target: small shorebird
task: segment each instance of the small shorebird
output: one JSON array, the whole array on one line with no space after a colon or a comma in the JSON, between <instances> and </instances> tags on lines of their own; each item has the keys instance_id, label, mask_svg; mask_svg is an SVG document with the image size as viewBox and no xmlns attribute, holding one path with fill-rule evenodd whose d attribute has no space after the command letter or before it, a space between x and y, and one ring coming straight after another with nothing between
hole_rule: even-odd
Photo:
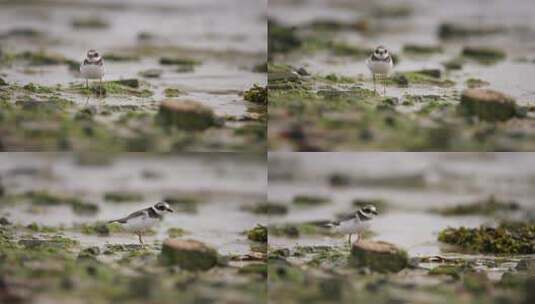
<instances>
[{"instance_id":1,"label":"small shorebird","mask_svg":"<svg viewBox=\"0 0 535 304\"><path fill-rule=\"evenodd\" d=\"M146 232L150 229L162 219L165 212L174 212L174 210L170 207L168 203L164 202L159 202L153 206L137 211L125 217L118 219L109 221L108 223L112 223L116 222L121 224L126 230L135 233L138 237L141 244L144 245L142 237L142 234Z\"/></svg>"},{"instance_id":2,"label":"small shorebird","mask_svg":"<svg viewBox=\"0 0 535 304\"><path fill-rule=\"evenodd\" d=\"M350 216L342 219L342 220L329 223L326 226L332 229L337 233L348 234L348 242L351 247L351 235L356 233L357 237L357 243L360 238L359 233L369 228L370 222L378 213L374 205L366 205Z\"/></svg>"},{"instance_id":3,"label":"small shorebird","mask_svg":"<svg viewBox=\"0 0 535 304\"><path fill-rule=\"evenodd\" d=\"M374 88L374 92L376 92L376 75L381 75L384 79L384 93L386 96L386 83L388 75L393 67L393 61L391 56L386 48L382 46L378 46L367 60L366 63L372 74L373 78Z\"/></svg>"},{"instance_id":4,"label":"small shorebird","mask_svg":"<svg viewBox=\"0 0 535 304\"><path fill-rule=\"evenodd\" d=\"M100 85L99 94L101 94L102 84L102 80L104 73L104 64L103 59L97 51L90 49L87 53L86 57L80 66L80 72L82 77L86 79L86 87L89 88L89 79L100 79Z\"/></svg>"}]
</instances>

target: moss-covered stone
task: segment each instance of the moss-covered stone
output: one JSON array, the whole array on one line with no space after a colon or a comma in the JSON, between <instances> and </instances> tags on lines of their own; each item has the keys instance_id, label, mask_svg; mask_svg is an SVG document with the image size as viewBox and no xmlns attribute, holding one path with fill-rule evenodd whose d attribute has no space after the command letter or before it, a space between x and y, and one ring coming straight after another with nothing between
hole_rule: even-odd
<instances>
[{"instance_id":1,"label":"moss-covered stone","mask_svg":"<svg viewBox=\"0 0 535 304\"><path fill-rule=\"evenodd\" d=\"M477 88L490 85L489 84L489 82L480 79L474 78L468 78L465 83L468 88Z\"/></svg>"},{"instance_id":2,"label":"moss-covered stone","mask_svg":"<svg viewBox=\"0 0 535 304\"><path fill-rule=\"evenodd\" d=\"M195 59L190 58L174 57L164 57L160 58L159 63L163 65L179 65L192 66L199 65L202 63L201 62Z\"/></svg>"},{"instance_id":3,"label":"moss-covered stone","mask_svg":"<svg viewBox=\"0 0 535 304\"><path fill-rule=\"evenodd\" d=\"M119 62L137 61L141 58L139 56L131 54L115 53L107 53L103 55L104 60L108 61Z\"/></svg>"},{"instance_id":4,"label":"moss-covered stone","mask_svg":"<svg viewBox=\"0 0 535 304\"><path fill-rule=\"evenodd\" d=\"M509 211L516 211L520 209L520 207L518 203L514 201L501 201L497 199L493 196L492 196L487 199L468 204L462 204L451 207L446 207L438 209L433 209L432 211L440 214L448 216L469 215L481 214L486 215L490 215Z\"/></svg>"},{"instance_id":5,"label":"moss-covered stone","mask_svg":"<svg viewBox=\"0 0 535 304\"><path fill-rule=\"evenodd\" d=\"M266 87L262 87L255 84L252 88L248 90L243 93L244 99L251 102L261 104L267 104L267 89Z\"/></svg>"},{"instance_id":6,"label":"moss-covered stone","mask_svg":"<svg viewBox=\"0 0 535 304\"><path fill-rule=\"evenodd\" d=\"M212 109L203 105L199 102L191 100L178 100L168 99L161 102L157 118L160 123L166 126L174 127L187 130L203 130L216 125L216 120Z\"/></svg>"},{"instance_id":7,"label":"moss-covered stone","mask_svg":"<svg viewBox=\"0 0 535 304\"><path fill-rule=\"evenodd\" d=\"M349 259L350 264L357 267L368 267L370 270L378 272L398 272L407 267L409 262L407 252L390 243L380 241L378 242L366 240L361 240L358 242L354 243L351 249L351 253Z\"/></svg>"},{"instance_id":8,"label":"moss-covered stone","mask_svg":"<svg viewBox=\"0 0 535 304\"><path fill-rule=\"evenodd\" d=\"M78 18L71 21L72 28L73 27L78 29L82 28L99 29L104 29L109 27L109 26L108 22L98 17L95 17L91 16L93 17Z\"/></svg>"},{"instance_id":9,"label":"moss-covered stone","mask_svg":"<svg viewBox=\"0 0 535 304\"><path fill-rule=\"evenodd\" d=\"M109 192L104 193L104 199L105 201L116 202L129 202L142 201L144 198L143 194L137 192L125 191L113 191Z\"/></svg>"},{"instance_id":10,"label":"moss-covered stone","mask_svg":"<svg viewBox=\"0 0 535 304\"><path fill-rule=\"evenodd\" d=\"M322 205L327 203L330 201L329 198L324 197L320 196L306 195L298 195L293 198L293 204L300 206L313 206Z\"/></svg>"},{"instance_id":11,"label":"moss-covered stone","mask_svg":"<svg viewBox=\"0 0 535 304\"><path fill-rule=\"evenodd\" d=\"M407 44L403 46L403 52L411 54L420 55L420 54L425 55L436 53L441 53L443 50L441 46L437 45L429 45L411 44Z\"/></svg>"},{"instance_id":12,"label":"moss-covered stone","mask_svg":"<svg viewBox=\"0 0 535 304\"><path fill-rule=\"evenodd\" d=\"M456 265L441 265L432 269L427 273L430 275L446 275L451 277L457 280L460 279L460 275L464 270L464 268Z\"/></svg>"},{"instance_id":13,"label":"moss-covered stone","mask_svg":"<svg viewBox=\"0 0 535 304\"><path fill-rule=\"evenodd\" d=\"M472 26L464 25L456 23L444 23L439 26L438 32L438 36L442 39L447 39L464 38L472 36L480 36L500 33L505 31L505 29L501 27L487 26Z\"/></svg>"},{"instance_id":14,"label":"moss-covered stone","mask_svg":"<svg viewBox=\"0 0 535 304\"><path fill-rule=\"evenodd\" d=\"M143 77L148 78L158 78L163 74L163 70L159 69L156 69L152 68L154 69L149 69L141 71L138 74Z\"/></svg>"},{"instance_id":15,"label":"moss-covered stone","mask_svg":"<svg viewBox=\"0 0 535 304\"><path fill-rule=\"evenodd\" d=\"M195 271L204 271L216 266L218 259L218 255L216 250L207 246L206 244L195 240L188 240L166 239L163 244L160 256L160 261L165 265L177 265L184 270Z\"/></svg>"},{"instance_id":16,"label":"moss-covered stone","mask_svg":"<svg viewBox=\"0 0 535 304\"><path fill-rule=\"evenodd\" d=\"M185 93L176 88L166 88L164 91L164 95L168 98L178 97L179 96L184 94Z\"/></svg>"},{"instance_id":17,"label":"moss-covered stone","mask_svg":"<svg viewBox=\"0 0 535 304\"><path fill-rule=\"evenodd\" d=\"M266 203L258 203L252 206L244 206L243 209L249 211L256 214L275 215L282 215L287 213L288 211L288 207L282 204L278 203L268 202L264 202Z\"/></svg>"},{"instance_id":18,"label":"moss-covered stone","mask_svg":"<svg viewBox=\"0 0 535 304\"><path fill-rule=\"evenodd\" d=\"M258 242L267 243L268 239L268 231L266 227L262 225L258 224L257 226L247 232L247 238L250 240Z\"/></svg>"},{"instance_id":19,"label":"moss-covered stone","mask_svg":"<svg viewBox=\"0 0 535 304\"><path fill-rule=\"evenodd\" d=\"M173 228L169 228L167 231L169 238L176 238L184 236L186 233L187 232L183 229L174 227Z\"/></svg>"},{"instance_id":20,"label":"moss-covered stone","mask_svg":"<svg viewBox=\"0 0 535 304\"><path fill-rule=\"evenodd\" d=\"M462 92L461 101L459 108L460 112L465 115L471 116L475 115L481 119L489 121L504 121L516 116L516 103L513 98L499 92L487 89L467 89Z\"/></svg>"},{"instance_id":21,"label":"moss-covered stone","mask_svg":"<svg viewBox=\"0 0 535 304\"><path fill-rule=\"evenodd\" d=\"M490 64L495 63L502 60L506 58L505 52L499 49L487 47L465 47L462 51L462 55L466 58L468 58L484 64Z\"/></svg>"},{"instance_id":22,"label":"moss-covered stone","mask_svg":"<svg viewBox=\"0 0 535 304\"><path fill-rule=\"evenodd\" d=\"M507 254L531 254L535 253L535 224L525 223L511 223L507 224L502 224L497 228L486 227L482 226L478 228L467 228L463 227L457 228L448 228L439 232L438 240L442 242L458 246L463 249L474 252L484 253Z\"/></svg>"}]
</instances>

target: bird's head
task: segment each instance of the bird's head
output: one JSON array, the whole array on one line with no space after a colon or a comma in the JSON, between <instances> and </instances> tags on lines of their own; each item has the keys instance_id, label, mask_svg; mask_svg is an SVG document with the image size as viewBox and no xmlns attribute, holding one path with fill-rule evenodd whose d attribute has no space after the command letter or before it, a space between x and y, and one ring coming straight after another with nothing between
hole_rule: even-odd
<instances>
[{"instance_id":1,"label":"bird's head","mask_svg":"<svg viewBox=\"0 0 535 304\"><path fill-rule=\"evenodd\" d=\"M374 51L374 56L382 60L385 60L387 57L388 59L389 54L388 50L383 46L378 46Z\"/></svg>"},{"instance_id":2,"label":"bird's head","mask_svg":"<svg viewBox=\"0 0 535 304\"><path fill-rule=\"evenodd\" d=\"M154 209L156 213L161 214L168 212L173 213L174 211L167 202L159 202L153 206Z\"/></svg>"},{"instance_id":3,"label":"bird's head","mask_svg":"<svg viewBox=\"0 0 535 304\"><path fill-rule=\"evenodd\" d=\"M99 59L100 55L96 50L92 49L90 49L87 53L87 58L91 60Z\"/></svg>"},{"instance_id":4,"label":"bird's head","mask_svg":"<svg viewBox=\"0 0 535 304\"><path fill-rule=\"evenodd\" d=\"M378 215L378 213L376 207L373 205L369 204L361 208L358 212L362 215L367 218L372 218Z\"/></svg>"}]
</instances>

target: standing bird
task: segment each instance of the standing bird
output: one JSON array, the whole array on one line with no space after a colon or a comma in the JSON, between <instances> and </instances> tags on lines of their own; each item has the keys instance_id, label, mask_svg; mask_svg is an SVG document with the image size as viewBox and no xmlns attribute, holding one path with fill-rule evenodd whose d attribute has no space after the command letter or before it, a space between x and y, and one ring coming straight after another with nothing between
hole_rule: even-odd
<instances>
[{"instance_id":1,"label":"standing bird","mask_svg":"<svg viewBox=\"0 0 535 304\"><path fill-rule=\"evenodd\" d=\"M384 77L384 93L386 96L386 85L387 77L393 67L393 61L391 56L386 48L382 46L378 46L367 60L366 63L372 74L373 78L374 88L374 92L376 92L376 74L380 75Z\"/></svg>"},{"instance_id":2,"label":"standing bird","mask_svg":"<svg viewBox=\"0 0 535 304\"><path fill-rule=\"evenodd\" d=\"M361 232L368 229L370 225L370 220L372 220L378 213L374 205L366 205L350 216L343 219L339 221L332 222L327 224L327 228L328 227L332 228L335 232L349 235L348 240L349 245L351 246L351 234L357 234L357 242L359 241Z\"/></svg>"},{"instance_id":3,"label":"standing bird","mask_svg":"<svg viewBox=\"0 0 535 304\"><path fill-rule=\"evenodd\" d=\"M142 234L149 230L162 219L165 212L174 212L174 210L170 207L168 203L164 202L159 202L153 206L137 211L125 217L118 219L109 221L108 223L112 223L116 222L121 224L127 231L135 233L138 237L141 245L144 245L142 237Z\"/></svg>"},{"instance_id":4,"label":"standing bird","mask_svg":"<svg viewBox=\"0 0 535 304\"><path fill-rule=\"evenodd\" d=\"M89 88L89 79L99 79L100 81L99 95L103 92L101 91L102 87L102 80L104 73L104 64L103 59L97 51L90 49L87 53L86 57L80 66L80 72L82 77L86 79L86 87Z\"/></svg>"}]
</instances>

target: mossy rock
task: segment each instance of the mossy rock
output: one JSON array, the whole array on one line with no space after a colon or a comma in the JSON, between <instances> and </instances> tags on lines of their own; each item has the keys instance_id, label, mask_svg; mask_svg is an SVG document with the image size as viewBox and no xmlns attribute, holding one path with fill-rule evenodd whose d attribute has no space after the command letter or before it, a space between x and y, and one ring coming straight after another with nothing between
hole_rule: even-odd
<instances>
[{"instance_id":1,"label":"mossy rock","mask_svg":"<svg viewBox=\"0 0 535 304\"><path fill-rule=\"evenodd\" d=\"M258 242L267 243L268 239L268 232L267 227L264 226L259 224L256 227L248 231L247 234L248 239L254 241Z\"/></svg>"},{"instance_id":2,"label":"mossy rock","mask_svg":"<svg viewBox=\"0 0 535 304\"><path fill-rule=\"evenodd\" d=\"M247 211L249 211L256 214L275 215L283 215L288 213L288 207L278 203L267 202L263 203L259 203L252 206L244 206L243 209Z\"/></svg>"},{"instance_id":3,"label":"mossy rock","mask_svg":"<svg viewBox=\"0 0 535 304\"><path fill-rule=\"evenodd\" d=\"M505 29L501 27L485 26L473 26L463 25L455 23L444 23L439 26L438 32L438 36L442 39L464 38L472 36L480 36L500 33L505 31Z\"/></svg>"},{"instance_id":4,"label":"mossy rock","mask_svg":"<svg viewBox=\"0 0 535 304\"><path fill-rule=\"evenodd\" d=\"M201 62L197 60L189 58L171 57L164 57L160 58L159 63L163 65L181 65L192 66L201 64Z\"/></svg>"},{"instance_id":5,"label":"mossy rock","mask_svg":"<svg viewBox=\"0 0 535 304\"><path fill-rule=\"evenodd\" d=\"M111 192L108 192L104 194L104 199L105 201L114 202L132 202L139 201L143 200L144 196L140 193L125 191L115 191Z\"/></svg>"},{"instance_id":6,"label":"mossy rock","mask_svg":"<svg viewBox=\"0 0 535 304\"><path fill-rule=\"evenodd\" d=\"M255 84L252 88L248 90L243 93L244 99L251 102L261 104L267 104L267 87L262 87Z\"/></svg>"},{"instance_id":7,"label":"mossy rock","mask_svg":"<svg viewBox=\"0 0 535 304\"><path fill-rule=\"evenodd\" d=\"M4 79L0 77L0 86L5 86L9 84L4 80Z\"/></svg>"},{"instance_id":8,"label":"mossy rock","mask_svg":"<svg viewBox=\"0 0 535 304\"><path fill-rule=\"evenodd\" d=\"M468 89L462 92L461 101L459 105L459 109L462 114L470 116L474 115L483 120L490 121L504 121L516 116L516 103L513 98L499 92L487 89Z\"/></svg>"},{"instance_id":9,"label":"mossy rock","mask_svg":"<svg viewBox=\"0 0 535 304\"><path fill-rule=\"evenodd\" d=\"M350 264L357 267L368 267L370 270L383 273L390 272L399 272L408 266L409 261L407 252L397 247L393 244L381 241L361 240L353 244L349 260Z\"/></svg>"},{"instance_id":10,"label":"mossy rock","mask_svg":"<svg viewBox=\"0 0 535 304\"><path fill-rule=\"evenodd\" d=\"M301 206L313 206L322 205L328 203L330 200L328 198L319 196L303 195L298 195L293 198L293 204Z\"/></svg>"},{"instance_id":11,"label":"mossy rock","mask_svg":"<svg viewBox=\"0 0 535 304\"><path fill-rule=\"evenodd\" d=\"M436 53L441 53L443 50L441 46L437 45L428 45L412 44L408 44L403 46L403 52L418 55L426 55Z\"/></svg>"},{"instance_id":12,"label":"mossy rock","mask_svg":"<svg viewBox=\"0 0 535 304\"><path fill-rule=\"evenodd\" d=\"M163 244L160 256L161 263L168 266L177 265L184 270L195 271L206 271L216 266L218 259L218 255L216 250L199 241L193 240L188 240L166 239Z\"/></svg>"},{"instance_id":13,"label":"mossy rock","mask_svg":"<svg viewBox=\"0 0 535 304\"><path fill-rule=\"evenodd\" d=\"M157 117L161 124L186 130L203 130L216 125L216 119L212 109L207 107L196 101L188 100L181 100L167 99L161 103Z\"/></svg>"},{"instance_id":14,"label":"mossy rock","mask_svg":"<svg viewBox=\"0 0 535 304\"><path fill-rule=\"evenodd\" d=\"M295 27L287 27L280 24L273 20L268 20L268 34L269 38L268 49L270 59L274 53L287 53L296 49L302 46L303 42L301 38L297 35L297 31Z\"/></svg>"},{"instance_id":15,"label":"mossy rock","mask_svg":"<svg viewBox=\"0 0 535 304\"><path fill-rule=\"evenodd\" d=\"M465 47L462 51L462 55L467 58L474 60L480 63L487 64L491 64L506 58L505 52L499 49L492 48L486 47Z\"/></svg>"},{"instance_id":16,"label":"mossy rock","mask_svg":"<svg viewBox=\"0 0 535 304\"><path fill-rule=\"evenodd\" d=\"M252 264L249 264L239 269L238 273L243 274L258 274L265 278L267 278L267 265L264 263L256 263Z\"/></svg>"}]
</instances>

